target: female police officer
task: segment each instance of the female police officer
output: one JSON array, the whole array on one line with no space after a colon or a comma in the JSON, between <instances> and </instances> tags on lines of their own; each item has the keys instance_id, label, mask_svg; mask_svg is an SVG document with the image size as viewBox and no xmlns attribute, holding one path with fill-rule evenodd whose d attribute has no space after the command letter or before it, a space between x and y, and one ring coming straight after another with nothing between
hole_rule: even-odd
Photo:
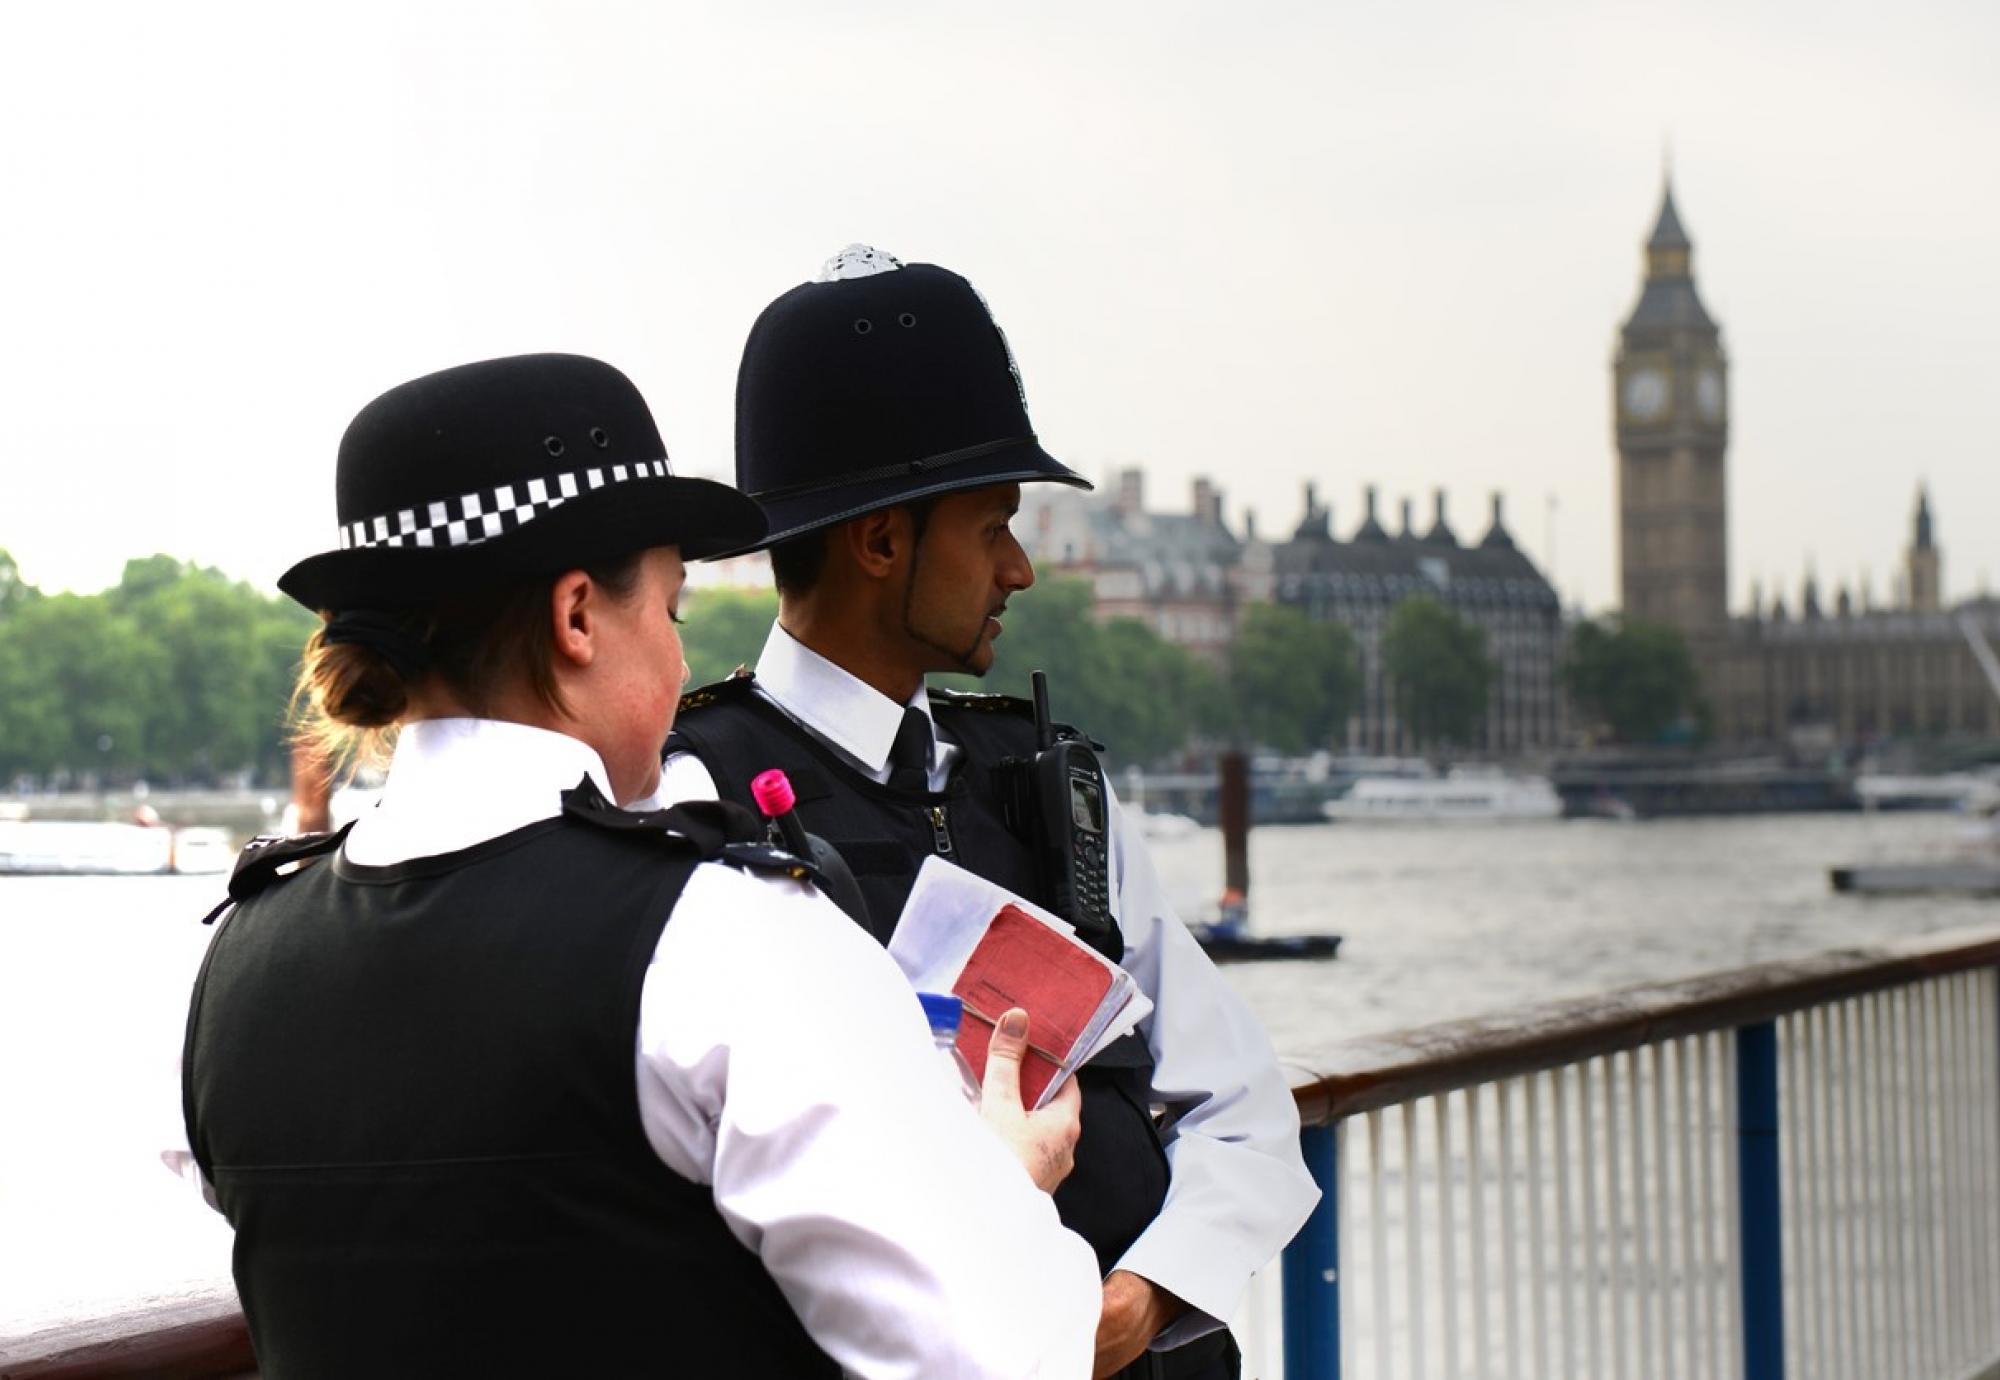
<instances>
[{"instance_id":1,"label":"female police officer","mask_svg":"<svg viewBox=\"0 0 2000 1380\"><path fill-rule=\"evenodd\" d=\"M882 951L764 850L730 843L731 818L711 810L635 816L614 807L649 795L684 673L674 622L686 557L742 545L763 530L756 507L721 485L673 477L644 401L616 369L578 356L528 356L452 368L393 389L358 414L338 455L339 548L295 565L280 587L329 619L309 645L301 685L324 718L349 729L401 728L381 805L345 834L271 843L247 851L193 998L183 1062L184 1113L200 1177L236 1229L235 1275L264 1373L275 1376L389 1374L1006 1375L1087 1373L1099 1298L1090 1248L1061 1227L1045 1190L1064 1174L1076 1131L1074 1099L1051 1117L995 1109L1006 1145L942 1089L917 1004Z\"/></svg>"}]
</instances>

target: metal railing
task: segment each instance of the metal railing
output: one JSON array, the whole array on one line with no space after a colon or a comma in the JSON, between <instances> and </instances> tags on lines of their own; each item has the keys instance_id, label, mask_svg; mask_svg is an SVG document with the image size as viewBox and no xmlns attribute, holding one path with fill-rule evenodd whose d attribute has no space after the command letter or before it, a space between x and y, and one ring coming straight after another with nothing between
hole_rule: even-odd
<instances>
[{"instance_id":1,"label":"metal railing","mask_svg":"<svg viewBox=\"0 0 2000 1380\"><path fill-rule=\"evenodd\" d=\"M1889 1380L2000 1375L2000 926L1770 965L1339 1044L1297 1085L1306 1157L1326 1196L1282 1260L1283 1364L1287 1378L1550 1380L1554 1377ZM0 1360L0 1376L58 1380L130 1375L237 1376L255 1365L234 1300L217 1297L61 1329Z\"/></svg>"},{"instance_id":2,"label":"metal railing","mask_svg":"<svg viewBox=\"0 0 2000 1380\"><path fill-rule=\"evenodd\" d=\"M1835 953L1342 1044L1298 1086L1307 1159L1326 1196L1283 1260L1284 1370L1287 1377L1616 1378L1620 1380L1955 1377L2000 1372L2000 927Z\"/></svg>"}]
</instances>

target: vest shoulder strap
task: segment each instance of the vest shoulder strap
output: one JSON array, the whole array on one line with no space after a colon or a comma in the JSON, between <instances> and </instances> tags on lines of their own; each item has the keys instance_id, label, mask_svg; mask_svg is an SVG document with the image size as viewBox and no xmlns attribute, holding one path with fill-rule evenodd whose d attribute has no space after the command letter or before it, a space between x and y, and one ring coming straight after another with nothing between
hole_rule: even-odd
<instances>
[{"instance_id":1,"label":"vest shoulder strap","mask_svg":"<svg viewBox=\"0 0 2000 1380\"><path fill-rule=\"evenodd\" d=\"M274 883L299 871L340 846L352 826L351 822L337 830L296 835L260 835L252 838L240 852L228 882L226 898L204 917L202 924L210 924L227 908L256 896Z\"/></svg>"},{"instance_id":2,"label":"vest shoulder strap","mask_svg":"<svg viewBox=\"0 0 2000 1380\"><path fill-rule=\"evenodd\" d=\"M692 850L701 861L723 861L755 873L784 876L799 880L818 880L820 873L811 863L768 843L765 823L751 811L727 800L688 802L666 809L639 812L621 809L607 801L588 775L561 797L565 817L626 836L652 840L665 849L685 853Z\"/></svg>"},{"instance_id":3,"label":"vest shoulder strap","mask_svg":"<svg viewBox=\"0 0 2000 1380\"><path fill-rule=\"evenodd\" d=\"M929 694L933 710L947 716L962 713L969 716L996 717L1020 720L1031 726L1035 720L1032 702L1020 697L998 693L958 691L939 687L930 687ZM1104 748L1072 725L1057 720L1052 726L1058 741L1075 741L1084 743L1101 752Z\"/></svg>"}]
</instances>

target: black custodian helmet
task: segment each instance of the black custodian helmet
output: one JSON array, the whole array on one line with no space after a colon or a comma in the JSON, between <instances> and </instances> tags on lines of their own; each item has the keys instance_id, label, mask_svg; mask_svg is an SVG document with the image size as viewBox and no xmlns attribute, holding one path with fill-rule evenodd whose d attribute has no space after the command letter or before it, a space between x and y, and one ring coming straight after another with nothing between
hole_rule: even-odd
<instances>
[{"instance_id":1,"label":"black custodian helmet","mask_svg":"<svg viewBox=\"0 0 2000 1380\"><path fill-rule=\"evenodd\" d=\"M1042 449L1030 423L1020 379L1007 343L979 295L963 277L936 265L900 262L859 244L831 260L818 281L802 284L771 302L754 324L744 349L737 389L736 463L738 487L765 508L770 533L747 549L774 544L885 506L939 493L1013 482L1056 481L1090 489L1091 485Z\"/></svg>"}]
</instances>

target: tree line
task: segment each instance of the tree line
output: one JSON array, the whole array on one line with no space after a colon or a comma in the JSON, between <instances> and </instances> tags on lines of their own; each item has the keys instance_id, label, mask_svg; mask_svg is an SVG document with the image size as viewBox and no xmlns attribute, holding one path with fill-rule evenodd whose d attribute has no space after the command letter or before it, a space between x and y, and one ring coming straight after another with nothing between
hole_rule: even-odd
<instances>
[{"instance_id":1,"label":"tree line","mask_svg":"<svg viewBox=\"0 0 2000 1380\"><path fill-rule=\"evenodd\" d=\"M1356 639L1345 625L1317 622L1290 605L1256 604L1244 609L1226 666L1218 671L1133 618L1093 619L1091 588L1084 581L1057 577L1011 603L992 669L984 679L943 675L941 685L1028 696L1031 670L1048 672L1054 716L1092 732L1122 762L1153 763L1195 746L1233 744L1295 754L1341 746L1362 686ZM1641 746L1695 735L1701 711L1696 672L1685 641L1675 628L1614 616L1575 625L1558 669L1580 737ZM1415 596L1399 601L1384 624L1378 651L1400 719L1419 748L1449 750L1475 740L1497 670L1481 629L1434 598ZM755 661L778 607L774 591L694 590L683 599L691 685L707 684Z\"/></svg>"},{"instance_id":2,"label":"tree line","mask_svg":"<svg viewBox=\"0 0 2000 1380\"><path fill-rule=\"evenodd\" d=\"M127 562L118 585L96 594L46 593L23 581L12 557L0 549L0 788L21 783L53 788L109 780L205 785L231 780L283 781L288 773L285 714L301 652L318 619L291 601L208 569L160 554Z\"/></svg>"},{"instance_id":3,"label":"tree line","mask_svg":"<svg viewBox=\"0 0 2000 1380\"><path fill-rule=\"evenodd\" d=\"M317 620L290 600L163 554L129 561L117 586L97 594L45 594L22 580L14 561L0 549L0 784L60 785L107 779L202 785L228 780L283 781L289 767L285 715L300 653ZM940 677L943 684L1028 696L1030 670L1048 672L1054 715L1099 737L1119 763L1156 763L1189 749L1229 744L1293 753L1340 746L1361 690L1360 656L1351 630L1279 604L1246 607L1227 663L1216 669L1130 617L1095 621L1089 584L1056 577L1012 604L987 678ZM1689 723L1697 705L1693 666L1678 633L1653 625L1608 620L1576 627L1561 672L1579 720L1618 742L1655 742ZM1398 603L1384 626L1378 652L1400 716L1420 748L1446 749L1472 741L1483 718L1495 669L1480 629L1438 601L1419 596ZM706 684L755 661L777 607L774 592L696 588L684 596L685 640L692 684Z\"/></svg>"},{"instance_id":4,"label":"tree line","mask_svg":"<svg viewBox=\"0 0 2000 1380\"><path fill-rule=\"evenodd\" d=\"M1230 744L1296 754L1341 745L1361 689L1360 657L1354 636L1345 625L1317 622L1289 605L1255 604L1244 609L1227 663L1219 670L1132 618L1094 619L1088 583L1055 577L1012 603L986 677L939 676L943 686L1029 696L1031 670L1042 669L1049 677L1052 713L1101 739L1119 762L1154 763L1193 747ZM1482 722L1494 670L1480 629L1433 599L1413 597L1392 610L1379 649L1403 719L1420 745L1442 747L1469 742ZM694 590L683 598L691 684L704 684L755 661L777 606L772 591Z\"/></svg>"}]
</instances>

